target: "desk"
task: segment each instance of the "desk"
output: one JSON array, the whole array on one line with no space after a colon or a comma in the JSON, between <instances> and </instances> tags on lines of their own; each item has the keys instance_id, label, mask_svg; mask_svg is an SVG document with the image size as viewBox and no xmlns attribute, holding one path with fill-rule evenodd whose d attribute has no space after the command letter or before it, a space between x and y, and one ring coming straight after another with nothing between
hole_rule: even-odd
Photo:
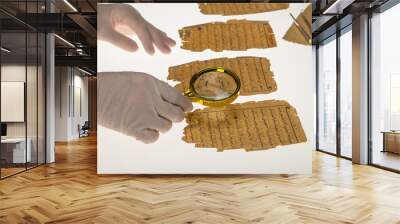
<instances>
[{"instance_id":1,"label":"desk","mask_svg":"<svg viewBox=\"0 0 400 224\"><path fill-rule=\"evenodd\" d=\"M25 138L7 138L5 139L1 139L1 153L2 159L5 159L6 163L20 163L31 162L31 148L32 142L30 138L29 139L28 137L25 143ZM25 152L25 147L27 141L27 144L26 151Z\"/></svg>"},{"instance_id":2,"label":"desk","mask_svg":"<svg viewBox=\"0 0 400 224\"><path fill-rule=\"evenodd\" d=\"M384 134L383 135L383 148L382 152L390 152L398 154L400 154L400 131L384 131L380 133Z\"/></svg>"}]
</instances>

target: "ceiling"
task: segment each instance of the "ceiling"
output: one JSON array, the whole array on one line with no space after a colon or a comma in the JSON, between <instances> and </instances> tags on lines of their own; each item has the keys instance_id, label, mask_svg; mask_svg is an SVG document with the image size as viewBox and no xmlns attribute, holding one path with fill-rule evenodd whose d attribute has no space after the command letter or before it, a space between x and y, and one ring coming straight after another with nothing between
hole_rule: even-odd
<instances>
[{"instance_id":1,"label":"ceiling","mask_svg":"<svg viewBox=\"0 0 400 224\"><path fill-rule=\"evenodd\" d=\"M25 63L26 60L31 61L36 61L36 58L41 56L40 52L43 52L45 47L44 38L43 40L44 35L36 33L2 33L1 40L2 46L11 51L7 53L2 52L3 55L2 60L3 61L15 63Z\"/></svg>"},{"instance_id":2,"label":"ceiling","mask_svg":"<svg viewBox=\"0 0 400 224\"><path fill-rule=\"evenodd\" d=\"M0 18L2 33L2 45L13 50L6 55L8 59L14 59L23 58L24 54L30 59L38 49L30 42L33 36L28 33L25 39L25 31L37 33L53 32L57 35L55 39L55 43L56 65L71 66L78 66L91 72L96 73L96 14L97 0L54 0L48 1L47 6L45 0L0 0ZM26 38L29 45L25 44ZM49 12L51 8L52 13Z\"/></svg>"},{"instance_id":3,"label":"ceiling","mask_svg":"<svg viewBox=\"0 0 400 224\"><path fill-rule=\"evenodd\" d=\"M344 28L352 23L353 18L373 10L389 1L387 0L313 0L313 22L312 26L313 36L313 44L316 44L322 41L336 33L336 31Z\"/></svg>"}]
</instances>

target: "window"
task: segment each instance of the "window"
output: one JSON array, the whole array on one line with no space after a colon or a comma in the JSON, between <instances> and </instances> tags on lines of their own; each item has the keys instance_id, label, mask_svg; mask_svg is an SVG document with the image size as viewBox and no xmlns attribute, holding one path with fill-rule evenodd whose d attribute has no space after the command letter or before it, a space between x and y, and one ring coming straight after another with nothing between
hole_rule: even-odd
<instances>
[{"instance_id":1,"label":"window","mask_svg":"<svg viewBox=\"0 0 400 224\"><path fill-rule=\"evenodd\" d=\"M318 98L317 111L318 117L317 128L318 144L316 149L350 159L352 156L352 26L350 24L335 35L329 38L318 45L317 55L318 85L317 100Z\"/></svg>"},{"instance_id":2,"label":"window","mask_svg":"<svg viewBox=\"0 0 400 224\"><path fill-rule=\"evenodd\" d=\"M370 137L372 142L370 152L370 161L372 164L400 171L400 77L400 67L399 58L400 46L399 44L400 34L396 28L400 19L400 6L399 4L381 13L374 14L371 20L371 57L372 63L371 78L370 119L371 123L370 128Z\"/></svg>"},{"instance_id":3,"label":"window","mask_svg":"<svg viewBox=\"0 0 400 224\"><path fill-rule=\"evenodd\" d=\"M318 94L318 149L324 151L332 153L336 153L336 74L336 38L323 44L318 47Z\"/></svg>"},{"instance_id":4,"label":"window","mask_svg":"<svg viewBox=\"0 0 400 224\"><path fill-rule=\"evenodd\" d=\"M398 74L390 74L390 130L396 131L400 130L400 79L400 73Z\"/></svg>"},{"instance_id":5,"label":"window","mask_svg":"<svg viewBox=\"0 0 400 224\"><path fill-rule=\"evenodd\" d=\"M351 25L340 37L340 154L345 157L352 158L352 38Z\"/></svg>"},{"instance_id":6,"label":"window","mask_svg":"<svg viewBox=\"0 0 400 224\"><path fill-rule=\"evenodd\" d=\"M45 163L45 60L46 56L45 49L45 35L10 16L0 11L0 17L8 22L6 23L0 23L0 45L1 49L0 66L0 81L1 99L0 110L2 115L1 120L2 137L0 147L0 177L1 179L37 166L41 164ZM45 2L43 1L20 1L17 8L11 7L19 13L40 13ZM15 6L15 2L9 1L0 1L0 7L5 6Z\"/></svg>"}]
</instances>

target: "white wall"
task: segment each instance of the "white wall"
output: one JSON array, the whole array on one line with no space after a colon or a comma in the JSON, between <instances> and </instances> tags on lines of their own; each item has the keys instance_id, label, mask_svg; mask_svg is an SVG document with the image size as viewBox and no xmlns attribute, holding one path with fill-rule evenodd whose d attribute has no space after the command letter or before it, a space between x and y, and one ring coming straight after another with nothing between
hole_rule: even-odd
<instances>
[{"instance_id":1,"label":"white wall","mask_svg":"<svg viewBox=\"0 0 400 224\"><path fill-rule=\"evenodd\" d=\"M55 141L66 141L68 138L68 127L69 129L68 123L69 111L68 113L69 104L68 102L69 98L68 94L69 78L68 71L70 70L66 67L56 67L55 70Z\"/></svg>"},{"instance_id":2,"label":"white wall","mask_svg":"<svg viewBox=\"0 0 400 224\"><path fill-rule=\"evenodd\" d=\"M75 72L74 79L74 88L72 99L76 100L74 101L76 102L71 102L71 104L75 103L75 105L73 109L72 107L71 131L71 135L75 138L79 137L78 128L77 129L78 124L83 125L85 121L88 121L88 78L80 75L80 72L78 76L76 74ZM81 103L77 102L78 98L77 97L78 95L77 90L80 90L80 99ZM80 105L81 113L80 112L78 107L80 103Z\"/></svg>"},{"instance_id":3,"label":"white wall","mask_svg":"<svg viewBox=\"0 0 400 224\"><path fill-rule=\"evenodd\" d=\"M83 76L81 72L75 68L69 67L56 67L55 96L55 141L67 141L79 138L78 128L78 124L83 125L88 119L88 78ZM79 104L77 96L78 94L76 90L79 90L80 88L80 105L82 105L80 114L76 105Z\"/></svg>"}]
</instances>

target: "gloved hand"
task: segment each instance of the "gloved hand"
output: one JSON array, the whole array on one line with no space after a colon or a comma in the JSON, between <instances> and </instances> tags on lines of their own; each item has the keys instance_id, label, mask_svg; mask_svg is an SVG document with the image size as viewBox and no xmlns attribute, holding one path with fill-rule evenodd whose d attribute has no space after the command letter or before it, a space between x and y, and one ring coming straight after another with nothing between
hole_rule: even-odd
<instances>
[{"instance_id":1,"label":"gloved hand","mask_svg":"<svg viewBox=\"0 0 400 224\"><path fill-rule=\"evenodd\" d=\"M159 132L167 132L171 127L173 122L181 122L184 118L184 113L193 110L190 100L165 82L159 80L145 73L127 72L106 72L98 74L98 123L103 126L136 138L145 143L150 143L156 141L159 136Z\"/></svg>"},{"instance_id":2,"label":"gloved hand","mask_svg":"<svg viewBox=\"0 0 400 224\"><path fill-rule=\"evenodd\" d=\"M167 53L171 52L171 47L176 45L175 41L167 36L165 33L155 27L144 19L137 10L130 5L126 4L98 4L98 29L97 33L99 39L104 40L118 47L131 52L136 51L138 47L137 43L126 35L136 34L140 40L147 53L154 54L154 44L162 53Z\"/></svg>"}]
</instances>

